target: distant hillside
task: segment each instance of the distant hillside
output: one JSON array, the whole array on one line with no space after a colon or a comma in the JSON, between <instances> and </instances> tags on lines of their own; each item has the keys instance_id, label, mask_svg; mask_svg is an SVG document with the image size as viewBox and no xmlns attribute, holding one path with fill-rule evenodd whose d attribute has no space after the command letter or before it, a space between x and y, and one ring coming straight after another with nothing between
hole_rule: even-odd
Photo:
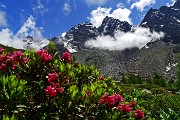
<instances>
[{"instance_id":1,"label":"distant hillside","mask_svg":"<svg viewBox=\"0 0 180 120\"><path fill-rule=\"evenodd\" d=\"M0 48L1 46L5 51L10 52L18 51L18 50L22 51L26 51L22 49L18 49L11 47L0 44Z\"/></svg>"}]
</instances>

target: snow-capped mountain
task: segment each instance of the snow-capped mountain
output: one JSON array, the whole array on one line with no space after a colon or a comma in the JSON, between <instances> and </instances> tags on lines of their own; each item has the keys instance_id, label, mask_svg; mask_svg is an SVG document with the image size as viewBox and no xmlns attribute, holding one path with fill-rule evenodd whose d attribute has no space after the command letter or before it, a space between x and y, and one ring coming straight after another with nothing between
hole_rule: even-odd
<instances>
[{"instance_id":1,"label":"snow-capped mountain","mask_svg":"<svg viewBox=\"0 0 180 120\"><path fill-rule=\"evenodd\" d=\"M31 49L38 50L43 48L43 47L48 45L49 41L45 39L37 39L30 36L28 36L22 40L23 48L23 49L27 50Z\"/></svg>"},{"instance_id":2,"label":"snow-capped mountain","mask_svg":"<svg viewBox=\"0 0 180 120\"><path fill-rule=\"evenodd\" d=\"M84 45L86 41L90 39L94 39L98 36L105 35L113 36L115 31L120 30L124 32L126 32L130 31L132 26L127 22L125 21L121 21L117 19L111 18L113 17L105 17L101 25L97 28L92 24L87 22L85 23L79 24L73 27L62 37L61 38L64 44L65 50L66 48L69 52L74 53L72 52L77 52L78 50L87 49L87 46Z\"/></svg>"},{"instance_id":3,"label":"snow-capped mountain","mask_svg":"<svg viewBox=\"0 0 180 120\"><path fill-rule=\"evenodd\" d=\"M98 32L101 34L113 36L115 31L120 30L124 32L126 32L130 31L132 26L127 22L125 21L121 21L117 19L115 19L112 17L110 17L106 16L103 21L101 25L101 26L98 27Z\"/></svg>"},{"instance_id":4,"label":"snow-capped mountain","mask_svg":"<svg viewBox=\"0 0 180 120\"><path fill-rule=\"evenodd\" d=\"M143 21L142 22L140 26L145 27L147 27L151 29L152 30L159 31L163 31L165 34L165 38L162 40L165 42L171 42L177 44L175 43L180 43L180 0L177 0L174 5L169 7L165 6L160 7L160 9L153 9L151 8L145 16Z\"/></svg>"},{"instance_id":5,"label":"snow-capped mountain","mask_svg":"<svg viewBox=\"0 0 180 120\"><path fill-rule=\"evenodd\" d=\"M98 33L98 31L96 27L95 27L90 23L86 23L88 22L80 24L79 24L76 26L75 26L68 31L64 37L62 37L62 41L64 42L64 47L65 47L71 52L75 52L77 51L85 48L84 43L85 43L87 39L92 38L93 38L97 37Z\"/></svg>"},{"instance_id":6,"label":"snow-capped mountain","mask_svg":"<svg viewBox=\"0 0 180 120\"><path fill-rule=\"evenodd\" d=\"M61 38L64 44L64 47L70 52L77 52L78 50L87 49L87 46L84 45L87 41L91 39L95 39L99 36L109 36L113 37L115 32L119 30L125 33L128 32L132 32L134 26L130 25L129 23L125 21L121 21L108 16L106 17L105 17L101 25L97 28L90 23L85 23L79 24L70 29L65 35L65 36ZM180 0L177 0L174 5L169 7L165 6L160 7L160 9L152 9L152 8L148 11L143 20L139 26L135 26L138 27L147 28L151 30L151 31L162 32L164 33L164 36L163 41L167 43L170 42L175 44L180 43Z\"/></svg>"},{"instance_id":7,"label":"snow-capped mountain","mask_svg":"<svg viewBox=\"0 0 180 120\"><path fill-rule=\"evenodd\" d=\"M119 77L127 73L134 73L138 74L143 77L149 77L155 74L159 74L168 78L174 78L176 75L176 66L177 64L176 53L180 53L180 45L176 43L180 43L180 0L178 0L174 5L169 7L163 6L159 9L150 9L139 26L134 26L138 28L134 30L134 27L127 22L118 20L111 17L105 17L101 25L97 28L90 23L85 23L79 24L70 29L65 35L57 39L57 41L63 41L59 44L55 42L60 51L67 51L72 52L78 62L85 64L91 65L95 65L103 74L111 76L116 79L119 79ZM162 38L158 41L152 41L148 43L143 47L139 48L134 48L126 49L119 51L111 51L94 48L89 48L84 45L86 41L90 40L95 39L100 36L104 36L110 39L114 37L113 41L117 41L119 37L126 35L125 38L130 36L130 38L134 37L141 38L137 35L140 33L141 35L142 33L147 35L145 37L156 35L155 36L161 35L158 33L162 32L164 34L164 38ZM115 33L120 30L120 36L118 36Z\"/></svg>"}]
</instances>

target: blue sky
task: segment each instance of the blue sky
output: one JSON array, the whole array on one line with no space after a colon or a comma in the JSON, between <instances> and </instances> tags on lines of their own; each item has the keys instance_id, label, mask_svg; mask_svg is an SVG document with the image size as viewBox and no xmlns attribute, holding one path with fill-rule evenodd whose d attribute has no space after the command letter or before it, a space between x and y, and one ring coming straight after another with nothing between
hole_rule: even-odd
<instances>
[{"instance_id":1,"label":"blue sky","mask_svg":"<svg viewBox=\"0 0 180 120\"><path fill-rule=\"evenodd\" d=\"M175 0L0 0L0 35L5 37L12 36L17 36L36 35L36 37L45 38L51 38L55 36L58 37L64 32L68 31L72 27L80 23L86 22L90 22L94 24L94 25L98 27L103 19L106 15L114 17L121 20L125 20L129 22L134 25L138 25L142 20L145 14L146 14L150 7L155 8L159 8L160 6L171 5ZM30 28L31 32L28 32Z\"/></svg>"}]
</instances>

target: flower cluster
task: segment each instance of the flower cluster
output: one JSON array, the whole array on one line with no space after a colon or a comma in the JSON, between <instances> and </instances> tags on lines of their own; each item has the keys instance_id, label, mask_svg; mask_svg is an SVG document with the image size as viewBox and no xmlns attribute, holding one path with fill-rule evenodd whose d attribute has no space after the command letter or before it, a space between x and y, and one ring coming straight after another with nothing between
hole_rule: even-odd
<instances>
[{"instance_id":1,"label":"flower cluster","mask_svg":"<svg viewBox=\"0 0 180 120\"><path fill-rule=\"evenodd\" d=\"M71 61L70 53L69 52L65 52L65 54L64 52L61 58L63 61L70 63Z\"/></svg>"},{"instance_id":2,"label":"flower cluster","mask_svg":"<svg viewBox=\"0 0 180 120\"><path fill-rule=\"evenodd\" d=\"M58 76L57 73L48 73L48 82L56 82L58 80Z\"/></svg>"},{"instance_id":3,"label":"flower cluster","mask_svg":"<svg viewBox=\"0 0 180 120\"><path fill-rule=\"evenodd\" d=\"M63 92L63 88L61 87L57 87L60 86L58 82L58 77L57 73L48 73L48 78L47 76L48 82L50 85L45 87L47 88L44 89L45 94L51 96L49 97L53 97L57 96L57 93L62 93Z\"/></svg>"},{"instance_id":4,"label":"flower cluster","mask_svg":"<svg viewBox=\"0 0 180 120\"><path fill-rule=\"evenodd\" d=\"M131 111L130 105L126 104L122 105L124 104L119 104L117 107L118 110L121 110L125 113L127 113Z\"/></svg>"},{"instance_id":5,"label":"flower cluster","mask_svg":"<svg viewBox=\"0 0 180 120\"><path fill-rule=\"evenodd\" d=\"M41 56L42 60L45 62L52 60L52 56L49 54L47 50L39 50L35 52L37 53L36 54L40 56Z\"/></svg>"},{"instance_id":6,"label":"flower cluster","mask_svg":"<svg viewBox=\"0 0 180 120\"><path fill-rule=\"evenodd\" d=\"M144 117L144 113L141 109L137 108L134 112L134 118L137 119L143 119Z\"/></svg>"},{"instance_id":7,"label":"flower cluster","mask_svg":"<svg viewBox=\"0 0 180 120\"><path fill-rule=\"evenodd\" d=\"M103 104L107 103L109 107L113 107L115 104L115 103L119 102L123 102L124 100L124 98L120 95L116 93L111 96L108 95L108 93L104 95L103 95L100 100L99 104Z\"/></svg>"},{"instance_id":8,"label":"flower cluster","mask_svg":"<svg viewBox=\"0 0 180 120\"><path fill-rule=\"evenodd\" d=\"M8 68L9 67L14 70L19 62L22 61L25 63L29 62L28 61L28 58L24 58L26 57L23 58L23 54L21 51L15 51L12 55L11 53L3 54L2 55L3 50L4 49L0 48L0 54L1 52L0 57L0 70L4 70Z\"/></svg>"},{"instance_id":9,"label":"flower cluster","mask_svg":"<svg viewBox=\"0 0 180 120\"><path fill-rule=\"evenodd\" d=\"M106 94L102 96L99 102L99 104L107 104L109 108L116 107L117 109L118 110L123 112L124 113L134 112L134 118L137 119L143 119L144 117L144 113L141 109L137 108L136 110L132 109L135 108L136 104L136 102L134 101L129 103L131 104L124 104L123 101L124 103L124 98L120 95L116 93L112 94L114 95L109 96L107 92Z\"/></svg>"},{"instance_id":10,"label":"flower cluster","mask_svg":"<svg viewBox=\"0 0 180 120\"><path fill-rule=\"evenodd\" d=\"M55 85L53 86L54 85L50 86L46 86L46 88L44 90L46 95L50 95L48 96L53 97L57 96L58 91L60 93L64 92L63 91L63 88L62 87L58 88L56 87L60 84Z\"/></svg>"},{"instance_id":11,"label":"flower cluster","mask_svg":"<svg viewBox=\"0 0 180 120\"><path fill-rule=\"evenodd\" d=\"M23 56L23 53L20 51L16 51L14 52L12 57L14 58L18 58Z\"/></svg>"},{"instance_id":12,"label":"flower cluster","mask_svg":"<svg viewBox=\"0 0 180 120\"><path fill-rule=\"evenodd\" d=\"M1 54L4 50L4 49L0 47L0 52Z\"/></svg>"}]
</instances>

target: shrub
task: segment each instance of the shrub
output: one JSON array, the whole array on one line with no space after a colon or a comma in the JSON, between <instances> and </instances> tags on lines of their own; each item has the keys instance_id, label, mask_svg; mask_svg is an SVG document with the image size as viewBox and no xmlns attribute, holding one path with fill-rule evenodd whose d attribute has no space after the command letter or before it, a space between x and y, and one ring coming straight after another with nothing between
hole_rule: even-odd
<instances>
[{"instance_id":1,"label":"shrub","mask_svg":"<svg viewBox=\"0 0 180 120\"><path fill-rule=\"evenodd\" d=\"M49 50L40 50L36 51L32 50L26 51L22 53L21 51L16 51L13 53L7 53L1 49L0 50L0 110L1 114L0 118L11 118L13 115L19 119L87 119L126 119L131 118L142 119L144 116L143 108L140 108L140 106L136 106L136 102L132 99L128 99L124 98L119 94L120 88L116 85L114 80L110 78L106 78L102 75L100 75L98 70L93 66L85 66L75 62L70 56L70 53L66 52L60 57L59 57L53 44L49 44Z\"/></svg>"}]
</instances>

